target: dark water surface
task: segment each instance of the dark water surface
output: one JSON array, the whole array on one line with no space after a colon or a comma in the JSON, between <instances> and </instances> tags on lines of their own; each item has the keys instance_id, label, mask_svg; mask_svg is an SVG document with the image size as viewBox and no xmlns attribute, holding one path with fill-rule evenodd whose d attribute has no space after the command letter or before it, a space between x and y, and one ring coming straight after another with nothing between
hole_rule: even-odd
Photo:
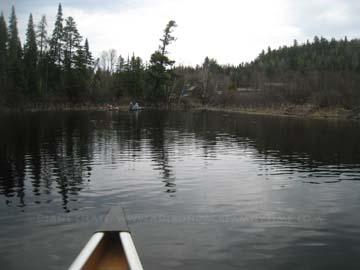
<instances>
[{"instance_id":1,"label":"dark water surface","mask_svg":"<svg viewBox=\"0 0 360 270\"><path fill-rule=\"evenodd\" d=\"M125 207L136 245L145 269L360 269L360 125L350 122L316 121L220 113L143 112L138 114L103 112L34 113L26 115L16 114L0 116L0 269L66 269L100 223L110 206L121 205Z\"/></svg>"}]
</instances>

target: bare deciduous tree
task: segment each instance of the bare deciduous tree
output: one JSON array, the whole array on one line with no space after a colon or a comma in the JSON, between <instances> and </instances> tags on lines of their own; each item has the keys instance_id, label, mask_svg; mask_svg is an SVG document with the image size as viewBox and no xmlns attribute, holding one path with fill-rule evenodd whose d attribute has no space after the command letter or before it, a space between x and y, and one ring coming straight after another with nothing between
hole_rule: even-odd
<instances>
[{"instance_id":1,"label":"bare deciduous tree","mask_svg":"<svg viewBox=\"0 0 360 270\"><path fill-rule=\"evenodd\" d=\"M110 49L108 53L109 59L109 70L111 74L115 72L116 68L117 57L117 53L115 49Z\"/></svg>"}]
</instances>

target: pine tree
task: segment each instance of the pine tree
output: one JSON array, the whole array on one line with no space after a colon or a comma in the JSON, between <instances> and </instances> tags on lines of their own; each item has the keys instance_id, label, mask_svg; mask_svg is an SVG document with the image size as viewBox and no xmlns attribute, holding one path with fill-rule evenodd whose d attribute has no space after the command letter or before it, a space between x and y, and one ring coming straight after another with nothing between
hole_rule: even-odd
<instances>
[{"instance_id":1,"label":"pine tree","mask_svg":"<svg viewBox=\"0 0 360 270\"><path fill-rule=\"evenodd\" d=\"M82 38L79 33L77 29L76 24L73 18L69 16L66 20L66 22L63 33L64 51L64 56L65 68L69 70L73 65L74 61L74 56L77 51L81 48L81 42Z\"/></svg>"},{"instance_id":2,"label":"pine tree","mask_svg":"<svg viewBox=\"0 0 360 270\"><path fill-rule=\"evenodd\" d=\"M55 25L50 42L50 56L52 60L52 62L58 65L59 66L62 64L63 54L62 42L63 38L63 17L62 8L61 4L59 4L56 18Z\"/></svg>"},{"instance_id":3,"label":"pine tree","mask_svg":"<svg viewBox=\"0 0 360 270\"><path fill-rule=\"evenodd\" d=\"M81 46L78 46L76 52L73 57L74 68L66 71L67 76L71 80L67 82L68 92L71 98L77 98L75 99L83 98L88 90L90 80L88 71L87 66L85 49Z\"/></svg>"},{"instance_id":4,"label":"pine tree","mask_svg":"<svg viewBox=\"0 0 360 270\"><path fill-rule=\"evenodd\" d=\"M0 94L5 94L3 93L7 90L6 87L6 73L7 65L6 67L7 61L7 48L8 36L6 23L4 18L3 13L1 13L0 18Z\"/></svg>"},{"instance_id":5,"label":"pine tree","mask_svg":"<svg viewBox=\"0 0 360 270\"><path fill-rule=\"evenodd\" d=\"M166 49L175 39L172 35L173 28L177 26L175 21L169 21L164 31L163 37L160 39L161 43L158 50L151 55L149 72L153 82L154 86L152 91L149 96L151 100L155 103L159 101L167 101L170 93L170 84L174 75L171 69L175 62L169 59L167 55L168 53Z\"/></svg>"},{"instance_id":6,"label":"pine tree","mask_svg":"<svg viewBox=\"0 0 360 270\"><path fill-rule=\"evenodd\" d=\"M159 48L161 52L161 55L165 56L168 52L166 50L167 46L170 45L171 42L175 40L175 37L172 36L172 32L174 27L177 27L176 22L172 20L167 24L167 25L164 31L163 37L161 40L160 38L161 44Z\"/></svg>"},{"instance_id":7,"label":"pine tree","mask_svg":"<svg viewBox=\"0 0 360 270\"><path fill-rule=\"evenodd\" d=\"M134 83L133 84L133 93L135 98L139 98L143 96L145 83L144 80L144 67L142 61L143 60L139 57L133 57L132 62L132 70Z\"/></svg>"},{"instance_id":8,"label":"pine tree","mask_svg":"<svg viewBox=\"0 0 360 270\"><path fill-rule=\"evenodd\" d=\"M54 27L49 43L49 51L47 54L48 61L45 62L46 66L45 88L47 92L52 92L61 97L64 93L64 85L63 62L64 57L63 44L63 19L62 8L61 4L59 4Z\"/></svg>"},{"instance_id":9,"label":"pine tree","mask_svg":"<svg viewBox=\"0 0 360 270\"><path fill-rule=\"evenodd\" d=\"M12 8L11 15L9 21L9 26L8 33L9 31L8 54L8 69L9 89L12 93L11 94L15 99L19 97L19 95L25 91L25 83L23 70L22 55L22 50L20 40L18 34L17 24L17 20L14 5Z\"/></svg>"},{"instance_id":10,"label":"pine tree","mask_svg":"<svg viewBox=\"0 0 360 270\"><path fill-rule=\"evenodd\" d=\"M68 97L78 99L80 95L84 90L85 86L84 82L85 78L84 70L86 70L85 53L81 45L82 38L79 33L77 29L75 21L72 17L68 17L65 21L65 25L63 31L64 57L65 83L65 89Z\"/></svg>"},{"instance_id":11,"label":"pine tree","mask_svg":"<svg viewBox=\"0 0 360 270\"><path fill-rule=\"evenodd\" d=\"M49 44L47 33L47 24L46 17L44 14L37 26L37 32L36 30L37 38L37 42L39 50L39 59L38 63L39 77L39 86L40 94L42 95L47 92L47 88L48 66L48 56L47 52L48 48L48 42Z\"/></svg>"},{"instance_id":12,"label":"pine tree","mask_svg":"<svg viewBox=\"0 0 360 270\"><path fill-rule=\"evenodd\" d=\"M36 40L36 36L34 26L32 14L30 14L28 24L26 35L26 42L24 48L24 63L28 94L32 96L36 96L39 94L38 89L38 73L37 68L38 56Z\"/></svg>"},{"instance_id":13,"label":"pine tree","mask_svg":"<svg viewBox=\"0 0 360 270\"><path fill-rule=\"evenodd\" d=\"M46 52L47 48L48 41L47 38L47 24L46 17L44 14L41 18L40 22L38 23L37 28L36 35L37 33L37 39L39 51L39 55L40 59L43 58L43 54Z\"/></svg>"},{"instance_id":14,"label":"pine tree","mask_svg":"<svg viewBox=\"0 0 360 270\"><path fill-rule=\"evenodd\" d=\"M76 51L73 57L74 69L77 70L84 72L88 71L87 70L87 62L85 49L83 47L79 46Z\"/></svg>"},{"instance_id":15,"label":"pine tree","mask_svg":"<svg viewBox=\"0 0 360 270\"><path fill-rule=\"evenodd\" d=\"M86 37L83 49L84 55L84 63L85 69L82 73L86 82L85 87L87 88L85 89L87 92L91 92L90 89L90 83L93 78L94 66L94 61L91 53L89 47L88 39Z\"/></svg>"},{"instance_id":16,"label":"pine tree","mask_svg":"<svg viewBox=\"0 0 360 270\"><path fill-rule=\"evenodd\" d=\"M92 70L94 62L93 57L89 49L89 45L87 37L85 40L84 49L85 54L86 66L89 69L87 70Z\"/></svg>"},{"instance_id":17,"label":"pine tree","mask_svg":"<svg viewBox=\"0 0 360 270\"><path fill-rule=\"evenodd\" d=\"M14 61L20 59L22 54L21 43L18 34L17 24L17 20L14 6L12 6L11 17L10 15L9 24L9 59L10 61Z\"/></svg>"}]
</instances>

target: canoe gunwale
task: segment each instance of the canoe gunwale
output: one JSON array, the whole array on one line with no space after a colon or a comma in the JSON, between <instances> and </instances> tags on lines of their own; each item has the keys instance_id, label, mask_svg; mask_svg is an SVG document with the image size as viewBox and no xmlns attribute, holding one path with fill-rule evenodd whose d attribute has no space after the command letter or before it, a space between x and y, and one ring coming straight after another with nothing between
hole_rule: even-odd
<instances>
[{"instance_id":1,"label":"canoe gunwale","mask_svg":"<svg viewBox=\"0 0 360 270\"><path fill-rule=\"evenodd\" d=\"M120 232L119 235L124 251L127 261L129 268L129 270L143 270L143 268L137 252L130 233L128 232Z\"/></svg>"},{"instance_id":2,"label":"canoe gunwale","mask_svg":"<svg viewBox=\"0 0 360 270\"><path fill-rule=\"evenodd\" d=\"M80 270L86 263L93 253L96 248L102 240L104 236L104 232L95 232L89 240L85 246L81 251L75 260L69 268L68 270Z\"/></svg>"},{"instance_id":3,"label":"canoe gunwale","mask_svg":"<svg viewBox=\"0 0 360 270\"><path fill-rule=\"evenodd\" d=\"M133 270L143 270L138 254L131 236L129 227L126 218L124 208L117 206L119 207L112 207L108 213L99 229L95 232L81 251L69 269L70 270L75 270L88 269L90 264L93 267L97 265L97 263L102 263L104 260L98 261L99 257L104 251L110 256L115 255L110 251L120 251L120 258L123 257L123 262L127 265L126 269ZM109 245L112 243L119 243L114 246ZM116 260L110 263L115 263ZM107 249L110 252L106 252ZM106 263L110 261L106 260ZM96 268L90 268L95 270Z\"/></svg>"},{"instance_id":4,"label":"canoe gunwale","mask_svg":"<svg viewBox=\"0 0 360 270\"><path fill-rule=\"evenodd\" d=\"M96 249L103 239L106 239L106 234L109 233L113 234L115 232L96 232L89 240L85 246L77 257L73 263L69 268L69 270L81 270L86 266L88 262L95 252ZM130 233L128 232L117 232L116 234L122 246L128 267L129 270L143 270L143 268L137 252Z\"/></svg>"}]
</instances>

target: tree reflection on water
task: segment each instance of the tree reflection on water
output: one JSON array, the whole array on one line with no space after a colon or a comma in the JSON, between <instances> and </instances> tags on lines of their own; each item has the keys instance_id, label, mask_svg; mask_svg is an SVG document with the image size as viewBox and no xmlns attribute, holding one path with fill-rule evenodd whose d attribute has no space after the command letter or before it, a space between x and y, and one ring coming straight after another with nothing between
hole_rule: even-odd
<instances>
[{"instance_id":1,"label":"tree reflection on water","mask_svg":"<svg viewBox=\"0 0 360 270\"><path fill-rule=\"evenodd\" d=\"M94 112L78 112L18 114L1 115L2 130L0 134L0 193L5 199L5 203L10 206L15 205L22 208L27 206L27 197L31 194L36 204L49 203L53 201L52 195L59 194L64 211L70 211L69 202L77 200L80 193L92 179L92 172L96 159L115 166L125 160L135 162L141 159L151 159L153 169L157 171L162 179L165 192L172 196L177 192L176 177L173 167L174 158L182 157L181 151L191 151L191 147L185 148L178 147L189 144L189 137L195 138L196 146L201 148L203 160L216 159L219 150L231 153L234 148L256 148L255 158L259 158L266 166L266 160L275 159L289 168L298 170L315 168L320 165L331 165L356 164L360 159L359 125L351 122L316 121L219 113L194 113L153 111L138 113ZM227 147L220 150L216 147L220 141Z\"/></svg>"}]
</instances>

